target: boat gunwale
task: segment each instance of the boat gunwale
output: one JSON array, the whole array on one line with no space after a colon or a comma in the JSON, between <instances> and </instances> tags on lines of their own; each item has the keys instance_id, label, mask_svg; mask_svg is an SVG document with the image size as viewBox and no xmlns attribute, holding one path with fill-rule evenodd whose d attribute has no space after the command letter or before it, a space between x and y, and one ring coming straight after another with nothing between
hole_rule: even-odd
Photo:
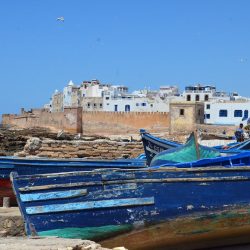
<instances>
[{"instance_id":1,"label":"boat gunwale","mask_svg":"<svg viewBox=\"0 0 250 250\"><path fill-rule=\"evenodd\" d=\"M232 172L237 171L250 171L250 165L242 166L219 166L195 167L180 167L172 166L168 165L170 166L150 167L152 168L148 167L137 169L122 169L116 168L98 169L87 171L78 171L54 173L27 175L19 175L16 171L10 172L12 173L16 173L15 175L15 179L20 180L24 180L33 178L48 178L76 176L92 175L105 174L113 172L115 173L124 172L137 172L135 173L144 172L178 172L197 172L230 171Z\"/></svg>"}]
</instances>

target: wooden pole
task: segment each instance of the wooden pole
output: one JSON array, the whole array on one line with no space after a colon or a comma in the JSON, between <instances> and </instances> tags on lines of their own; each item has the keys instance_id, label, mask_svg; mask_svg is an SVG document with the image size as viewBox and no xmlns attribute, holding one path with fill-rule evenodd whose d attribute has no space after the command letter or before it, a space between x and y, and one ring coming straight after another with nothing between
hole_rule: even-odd
<instances>
[{"instance_id":1,"label":"wooden pole","mask_svg":"<svg viewBox=\"0 0 250 250\"><path fill-rule=\"evenodd\" d=\"M195 142L196 154L198 161L200 158L200 153L198 141L198 136L197 131L198 130L194 131L194 138Z\"/></svg>"}]
</instances>

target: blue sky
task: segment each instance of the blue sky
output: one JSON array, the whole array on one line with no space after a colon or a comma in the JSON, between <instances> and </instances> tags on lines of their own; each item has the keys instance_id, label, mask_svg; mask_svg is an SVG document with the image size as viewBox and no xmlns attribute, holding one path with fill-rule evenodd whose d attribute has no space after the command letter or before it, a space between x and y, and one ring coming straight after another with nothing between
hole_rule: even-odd
<instances>
[{"instance_id":1,"label":"blue sky","mask_svg":"<svg viewBox=\"0 0 250 250\"><path fill-rule=\"evenodd\" d=\"M147 87L155 89L162 85L178 85L182 90L185 85L197 83L215 84L219 90L237 91L241 94L250 96L250 13L250 1L236 0L141 0L42 0L0 0L0 84L1 88L0 105L0 113L17 113L21 107L30 108L40 107L47 102L55 89L61 90L71 78L75 83L95 78L105 83L120 84L125 84L132 90ZM60 22L55 19L63 15L66 22Z\"/></svg>"}]
</instances>

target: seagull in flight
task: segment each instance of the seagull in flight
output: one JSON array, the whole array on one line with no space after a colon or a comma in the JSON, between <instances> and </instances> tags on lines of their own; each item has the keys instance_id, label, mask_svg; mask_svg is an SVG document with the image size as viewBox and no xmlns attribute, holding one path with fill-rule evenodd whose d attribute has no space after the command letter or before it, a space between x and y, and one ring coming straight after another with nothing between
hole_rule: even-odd
<instances>
[{"instance_id":1,"label":"seagull in flight","mask_svg":"<svg viewBox=\"0 0 250 250\"><path fill-rule=\"evenodd\" d=\"M243 63L247 62L247 58L240 58L240 62Z\"/></svg>"},{"instance_id":2,"label":"seagull in flight","mask_svg":"<svg viewBox=\"0 0 250 250\"><path fill-rule=\"evenodd\" d=\"M64 17L62 16L60 17L59 18L58 16L57 21L61 21L64 22Z\"/></svg>"}]
</instances>

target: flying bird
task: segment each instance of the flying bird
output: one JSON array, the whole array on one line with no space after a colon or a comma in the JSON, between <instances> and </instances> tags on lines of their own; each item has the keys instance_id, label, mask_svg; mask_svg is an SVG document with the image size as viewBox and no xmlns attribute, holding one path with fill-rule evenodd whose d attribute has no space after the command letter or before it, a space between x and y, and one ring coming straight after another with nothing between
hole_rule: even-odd
<instances>
[{"instance_id":1,"label":"flying bird","mask_svg":"<svg viewBox=\"0 0 250 250\"><path fill-rule=\"evenodd\" d=\"M64 17L62 16L60 17L59 18L58 16L57 21L61 21L64 22Z\"/></svg>"},{"instance_id":2,"label":"flying bird","mask_svg":"<svg viewBox=\"0 0 250 250\"><path fill-rule=\"evenodd\" d=\"M242 63L247 62L247 58L240 58L240 63Z\"/></svg>"}]
</instances>

